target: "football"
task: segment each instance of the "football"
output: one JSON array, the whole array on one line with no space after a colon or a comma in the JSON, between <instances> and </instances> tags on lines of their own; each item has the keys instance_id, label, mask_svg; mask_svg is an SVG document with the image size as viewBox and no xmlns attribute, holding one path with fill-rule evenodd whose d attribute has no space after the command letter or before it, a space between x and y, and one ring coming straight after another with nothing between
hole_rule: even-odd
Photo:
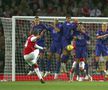
<instances>
[{"instance_id":1,"label":"football","mask_svg":"<svg viewBox=\"0 0 108 90\"><path fill-rule=\"evenodd\" d=\"M70 51L74 49L74 46L73 45L69 45L65 48L69 51Z\"/></svg>"}]
</instances>

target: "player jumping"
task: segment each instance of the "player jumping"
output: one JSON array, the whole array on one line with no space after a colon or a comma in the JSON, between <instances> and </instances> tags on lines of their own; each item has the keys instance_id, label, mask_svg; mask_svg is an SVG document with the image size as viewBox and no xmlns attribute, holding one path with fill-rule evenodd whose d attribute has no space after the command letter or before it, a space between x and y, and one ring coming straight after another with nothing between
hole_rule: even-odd
<instances>
[{"instance_id":1,"label":"player jumping","mask_svg":"<svg viewBox=\"0 0 108 90\"><path fill-rule=\"evenodd\" d=\"M89 37L86 31L85 32L85 28L81 22L78 26L78 30L74 33L73 37L75 42L75 54L76 58L74 62L73 63L72 67L69 73L70 73L70 78L71 76L70 80L72 80L72 76L71 78L72 74L72 72L73 74L76 67L78 72L79 70L80 72L81 73L77 72L77 77L78 81L82 81L82 76L86 76L84 75L85 72L87 76L86 77L88 76L89 77L91 78L89 74L88 73L88 64L86 63L85 65L87 54L87 42L89 39Z\"/></svg>"},{"instance_id":2,"label":"player jumping","mask_svg":"<svg viewBox=\"0 0 108 90\"><path fill-rule=\"evenodd\" d=\"M58 74L60 70L60 66L61 62L60 63L61 58L60 60L61 50L61 35L62 37L61 29L61 25L62 27L61 22L60 24L56 18L53 23L52 25L51 23L48 29L50 32L52 39L52 41L48 55L47 69L46 73L45 73L44 77L48 75L51 67L51 60L54 53L56 57L56 71L54 77L54 79L57 79Z\"/></svg>"},{"instance_id":3,"label":"player jumping","mask_svg":"<svg viewBox=\"0 0 108 90\"><path fill-rule=\"evenodd\" d=\"M75 22L71 23L70 20L71 22L71 17L70 16L66 16L66 21L63 23L62 28L62 48L63 48L61 57L62 61L61 59L62 62L61 67L64 71L64 72L68 72L66 70L66 64L69 57L70 51L69 53L66 49L67 45L70 45L71 44L73 32L75 32L77 27L77 22Z\"/></svg>"}]
</instances>

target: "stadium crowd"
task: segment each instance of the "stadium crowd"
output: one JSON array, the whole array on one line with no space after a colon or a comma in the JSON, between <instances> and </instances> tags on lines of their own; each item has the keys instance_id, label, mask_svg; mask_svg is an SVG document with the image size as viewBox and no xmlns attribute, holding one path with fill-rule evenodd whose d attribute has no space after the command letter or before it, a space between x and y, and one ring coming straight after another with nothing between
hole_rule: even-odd
<instances>
[{"instance_id":1,"label":"stadium crowd","mask_svg":"<svg viewBox=\"0 0 108 90\"><path fill-rule=\"evenodd\" d=\"M108 7L108 0L0 0L0 16L6 17L10 17L14 15L23 15L32 16L37 15L54 16L64 16L68 13L72 16L87 16L94 17L103 16L107 17L108 15L108 11L107 13Z\"/></svg>"}]
</instances>

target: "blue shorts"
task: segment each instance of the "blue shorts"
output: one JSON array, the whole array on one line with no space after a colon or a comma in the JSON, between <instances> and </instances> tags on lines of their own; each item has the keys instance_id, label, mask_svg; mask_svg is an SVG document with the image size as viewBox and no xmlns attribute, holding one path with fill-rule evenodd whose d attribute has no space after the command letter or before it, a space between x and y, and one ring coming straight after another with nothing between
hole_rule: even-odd
<instances>
[{"instance_id":1,"label":"blue shorts","mask_svg":"<svg viewBox=\"0 0 108 90\"><path fill-rule=\"evenodd\" d=\"M87 56L87 47L85 46L86 47L82 46L76 46L75 52L76 56L76 58L86 58Z\"/></svg>"},{"instance_id":2,"label":"blue shorts","mask_svg":"<svg viewBox=\"0 0 108 90\"><path fill-rule=\"evenodd\" d=\"M95 50L96 56L102 56L100 55L104 56L108 56L108 45L96 45L96 49Z\"/></svg>"},{"instance_id":3,"label":"blue shorts","mask_svg":"<svg viewBox=\"0 0 108 90\"><path fill-rule=\"evenodd\" d=\"M66 48L67 45L71 44L71 40L69 39L65 39L63 36L62 38L62 47L63 49Z\"/></svg>"},{"instance_id":4,"label":"blue shorts","mask_svg":"<svg viewBox=\"0 0 108 90\"><path fill-rule=\"evenodd\" d=\"M61 44L60 42L55 42L57 43L53 42L52 43L50 47L50 52L54 53L61 54L62 51Z\"/></svg>"}]
</instances>

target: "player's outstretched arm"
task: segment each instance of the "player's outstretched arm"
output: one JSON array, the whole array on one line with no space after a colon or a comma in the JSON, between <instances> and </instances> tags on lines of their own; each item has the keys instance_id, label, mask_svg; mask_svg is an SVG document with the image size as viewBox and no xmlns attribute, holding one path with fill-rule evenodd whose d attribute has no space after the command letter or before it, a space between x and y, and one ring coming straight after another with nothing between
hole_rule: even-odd
<instances>
[{"instance_id":1,"label":"player's outstretched arm","mask_svg":"<svg viewBox=\"0 0 108 90\"><path fill-rule=\"evenodd\" d=\"M108 36L108 34L104 34L106 35L100 35L95 38L100 39Z\"/></svg>"},{"instance_id":2,"label":"player's outstretched arm","mask_svg":"<svg viewBox=\"0 0 108 90\"><path fill-rule=\"evenodd\" d=\"M54 25L54 30L58 32L60 32L60 29L55 26Z\"/></svg>"},{"instance_id":3,"label":"player's outstretched arm","mask_svg":"<svg viewBox=\"0 0 108 90\"><path fill-rule=\"evenodd\" d=\"M37 43L35 46L35 48L43 50L46 50L46 47L39 46Z\"/></svg>"},{"instance_id":4,"label":"player's outstretched arm","mask_svg":"<svg viewBox=\"0 0 108 90\"><path fill-rule=\"evenodd\" d=\"M48 24L52 27L53 27L56 32L60 32L60 29L54 24Z\"/></svg>"}]
</instances>

